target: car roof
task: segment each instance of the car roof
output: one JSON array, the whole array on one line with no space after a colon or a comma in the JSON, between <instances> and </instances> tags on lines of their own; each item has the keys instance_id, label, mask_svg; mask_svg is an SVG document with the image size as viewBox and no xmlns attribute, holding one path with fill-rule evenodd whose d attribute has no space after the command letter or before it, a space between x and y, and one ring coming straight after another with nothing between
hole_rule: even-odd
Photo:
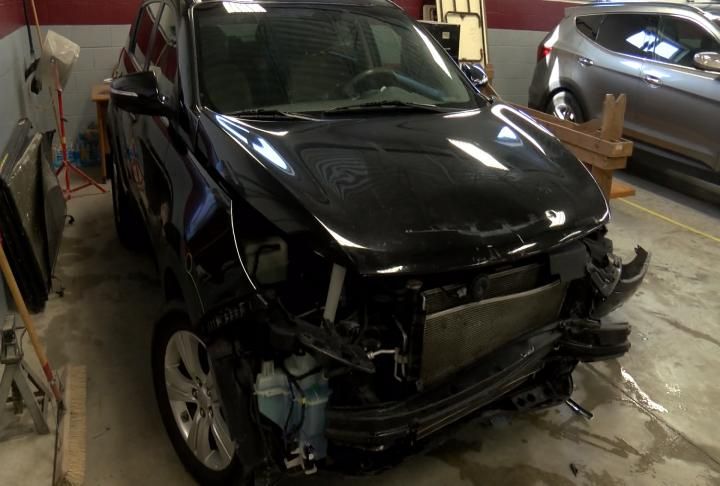
<instances>
[{"instance_id":1,"label":"car roof","mask_svg":"<svg viewBox=\"0 0 720 486\"><path fill-rule=\"evenodd\" d=\"M714 13L720 12L720 4L717 2L656 2L650 1L638 0L636 1L614 2L605 2L591 3L586 5L568 8L566 11L569 15L588 14L600 12L613 11L619 12L623 11L632 12L663 12L671 10L682 10L688 12L702 14L703 11L708 11Z\"/></svg>"},{"instance_id":2,"label":"car roof","mask_svg":"<svg viewBox=\"0 0 720 486\"><path fill-rule=\"evenodd\" d=\"M708 4L700 5L700 9L701 8L707 12L717 15L720 15L720 4L716 3L711 3L713 4Z\"/></svg>"},{"instance_id":3,"label":"car roof","mask_svg":"<svg viewBox=\"0 0 720 486\"><path fill-rule=\"evenodd\" d=\"M279 4L301 4L310 6L315 5L327 5L380 6L398 6L391 0L222 0L232 2L245 3L252 2L250 3ZM209 3L217 2L221 0L212 0L208 1L196 0L180 0L180 4L188 8L196 4Z\"/></svg>"}]
</instances>

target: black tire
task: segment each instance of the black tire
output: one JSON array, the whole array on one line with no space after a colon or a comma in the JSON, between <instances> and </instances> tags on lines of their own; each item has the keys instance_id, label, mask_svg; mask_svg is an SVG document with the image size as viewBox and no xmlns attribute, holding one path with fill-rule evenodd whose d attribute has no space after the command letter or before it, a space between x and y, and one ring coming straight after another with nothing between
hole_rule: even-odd
<instances>
[{"instance_id":1,"label":"black tire","mask_svg":"<svg viewBox=\"0 0 720 486\"><path fill-rule=\"evenodd\" d=\"M147 239L141 216L136 203L127 193L124 189L120 178L118 161L114 158L117 156L113 154L111 186L112 194L114 218L117 235L121 243L128 249L132 251L139 251L147 248Z\"/></svg>"},{"instance_id":2,"label":"black tire","mask_svg":"<svg viewBox=\"0 0 720 486\"><path fill-rule=\"evenodd\" d=\"M187 471L202 485L210 485L249 484L247 479L243 479L241 464L236 454L232 453L232 458L227 466L220 469L210 468L199 459L190 447L179 426L169 398L166 382L166 356L171 338L181 331L194 333L187 315L177 306L173 306L156 324L152 341L152 367L154 387L160 413L169 438L176 452ZM194 423L195 416L204 405L198 405L187 423ZM186 368L182 368L185 374L190 375ZM203 346L195 349L205 349ZM207 412L208 419L211 415Z\"/></svg>"},{"instance_id":3,"label":"black tire","mask_svg":"<svg viewBox=\"0 0 720 486\"><path fill-rule=\"evenodd\" d=\"M585 120L585 116L578 100L570 91L559 91L552 96L546 108L546 112L559 118L577 123L583 123Z\"/></svg>"}]
</instances>

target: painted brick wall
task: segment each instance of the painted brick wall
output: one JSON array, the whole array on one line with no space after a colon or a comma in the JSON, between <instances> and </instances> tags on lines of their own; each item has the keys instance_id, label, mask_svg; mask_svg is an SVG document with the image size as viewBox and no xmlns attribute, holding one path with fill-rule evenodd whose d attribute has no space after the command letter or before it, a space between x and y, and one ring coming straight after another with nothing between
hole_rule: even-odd
<instances>
[{"instance_id":1,"label":"painted brick wall","mask_svg":"<svg viewBox=\"0 0 720 486\"><path fill-rule=\"evenodd\" d=\"M141 0L35 0L43 33L51 29L79 44L81 49L79 58L64 91L66 126L69 142L73 141L79 133L95 120L95 106L90 100L90 87L110 76L121 48L126 42L130 24L134 18ZM28 95L22 81L22 73L29 60L27 35L25 29L22 0L0 0L0 86L22 96L0 96L0 112L4 115L0 123L0 146L3 146L15 121L22 116L29 116L39 129L55 129L48 97L44 90L40 97ZM36 47L38 42L32 29Z\"/></svg>"},{"instance_id":2,"label":"painted brick wall","mask_svg":"<svg viewBox=\"0 0 720 486\"><path fill-rule=\"evenodd\" d=\"M553 28L563 16L565 9L574 4L553 0L485 0L488 29L495 29L537 31L547 31Z\"/></svg>"},{"instance_id":3,"label":"painted brick wall","mask_svg":"<svg viewBox=\"0 0 720 486\"><path fill-rule=\"evenodd\" d=\"M95 108L90 99L90 87L110 76L121 48L126 42L130 23L135 14L139 0L117 0L110 2L95 0L35 0L44 34L49 28L79 44L81 48L80 57L65 88L64 96L67 134L69 142L75 140L77 134L95 120ZM23 72L31 61L21 0L0 0L0 84L3 88L3 94L0 98L0 147L4 147L16 121L23 116L29 116L39 130L55 129L47 92L43 90L40 96L30 95L23 79ZM36 49L39 44L32 28ZM103 25L78 25L84 22ZM66 19L68 24L61 24Z\"/></svg>"},{"instance_id":4,"label":"painted brick wall","mask_svg":"<svg viewBox=\"0 0 720 486\"><path fill-rule=\"evenodd\" d=\"M142 0L35 0L38 2L39 18L41 25L119 25L130 24L135 17L139 6Z\"/></svg>"},{"instance_id":5,"label":"painted brick wall","mask_svg":"<svg viewBox=\"0 0 720 486\"><path fill-rule=\"evenodd\" d=\"M14 32L19 27L24 24L24 18L22 4L22 0L0 0L0 39L1 39Z\"/></svg>"},{"instance_id":6,"label":"painted brick wall","mask_svg":"<svg viewBox=\"0 0 720 486\"><path fill-rule=\"evenodd\" d=\"M488 47L490 60L495 70L493 85L503 99L515 103L526 104L528 100L528 90L536 63L537 47L546 34L544 31L526 30L488 29Z\"/></svg>"},{"instance_id":7,"label":"painted brick wall","mask_svg":"<svg viewBox=\"0 0 720 486\"><path fill-rule=\"evenodd\" d=\"M89 98L90 86L109 76L120 51L126 40L130 22L134 19L140 0L36 0L41 24L78 43L81 48L80 58L65 89L65 99L68 139L72 140L95 119L95 109ZM488 15L488 39L491 61L495 68L495 87L503 97L511 102L527 103L527 91L535 64L536 48L545 33L559 21L568 5L560 2L541 0L486 0ZM20 74L27 63L28 53L21 0L0 0L0 83L17 95L0 97L0 108L5 115L0 122L0 141L3 145L15 120L24 115L32 116L43 129L52 128L52 117L48 108L41 107L43 98L28 98Z\"/></svg>"},{"instance_id":8,"label":"painted brick wall","mask_svg":"<svg viewBox=\"0 0 720 486\"><path fill-rule=\"evenodd\" d=\"M27 37L23 38L24 30L20 28L24 23L24 19L21 0L0 0L0 84L3 88L3 92L0 96L0 143L0 151L4 148L7 142L9 135L17 120L25 114L25 98L22 81L22 71L25 64L25 52L27 52Z\"/></svg>"},{"instance_id":9,"label":"painted brick wall","mask_svg":"<svg viewBox=\"0 0 720 486\"><path fill-rule=\"evenodd\" d=\"M66 130L68 143L73 142L79 133L85 130L89 124L96 120L96 109L90 98L90 92L92 85L100 83L105 79L111 76L113 68L117 62L121 48L125 45L129 31L129 25L53 25L42 28L51 30L72 40L80 46L80 55L74 66L64 90L64 106L66 122Z\"/></svg>"},{"instance_id":10,"label":"painted brick wall","mask_svg":"<svg viewBox=\"0 0 720 486\"><path fill-rule=\"evenodd\" d=\"M80 47L80 56L74 67L64 91L64 103L67 122L66 127L68 142L75 140L78 133L86 129L96 118L95 106L90 100L91 85L99 83L111 76L112 70L127 39L130 24L135 18L141 0L35 0L39 2L39 19L44 28L53 30L77 43Z\"/></svg>"},{"instance_id":11,"label":"painted brick wall","mask_svg":"<svg viewBox=\"0 0 720 486\"><path fill-rule=\"evenodd\" d=\"M546 0L486 0L486 7L488 14L488 47L490 60L495 70L494 87L503 98L514 103L526 104L528 100L528 90L536 63L537 46L548 32L564 17L564 10L573 4Z\"/></svg>"}]
</instances>

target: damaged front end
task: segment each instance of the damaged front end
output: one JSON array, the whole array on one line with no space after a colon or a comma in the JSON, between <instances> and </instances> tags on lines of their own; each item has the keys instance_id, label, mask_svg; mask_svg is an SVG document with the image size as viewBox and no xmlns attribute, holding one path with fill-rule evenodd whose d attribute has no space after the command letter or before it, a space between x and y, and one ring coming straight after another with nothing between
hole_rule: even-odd
<instances>
[{"instance_id":1,"label":"damaged front end","mask_svg":"<svg viewBox=\"0 0 720 486\"><path fill-rule=\"evenodd\" d=\"M315 472L318 465L344 467L361 463L373 469L374 458L403 452L459 419L500 410L528 410L562 403L572 394L572 372L578 362L610 359L628 352L630 327L627 323L608 323L601 319L635 293L648 268L649 254L638 246L635 259L623 266L603 228L554 251L488 268L457 271L435 275L359 275L314 253L293 254L295 246L279 241L239 242L248 271L259 284L255 296L206 314L203 325L228 420L242 462L247 468L270 467L284 471ZM346 457L361 453L365 460L344 462Z\"/></svg>"}]
</instances>

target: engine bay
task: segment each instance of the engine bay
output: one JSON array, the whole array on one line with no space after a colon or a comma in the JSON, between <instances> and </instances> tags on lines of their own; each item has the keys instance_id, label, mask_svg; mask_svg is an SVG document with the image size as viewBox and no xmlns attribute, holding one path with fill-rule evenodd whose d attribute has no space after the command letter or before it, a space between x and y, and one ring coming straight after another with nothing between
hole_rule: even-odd
<instances>
[{"instance_id":1,"label":"engine bay","mask_svg":"<svg viewBox=\"0 0 720 486\"><path fill-rule=\"evenodd\" d=\"M636 259L624 267L602 229L557 251L490 268L474 269L435 275L384 275L360 276L316 253L297 251L301 246L273 238L240 243L247 273L258 285L255 296L207 315L204 323L207 334L232 343L232 378L255 413L251 414L262 432L258 440L266 444L280 469L314 473L318 462L328 460L331 450L328 412L340 411L339 416L377 411L421 400L461 381L458 377L470 369L493 365L488 380L511 368L501 363L511 354L521 361L536 359L533 369L512 380L514 388L524 383L554 383L531 392L538 406L559 400L554 388L564 388L577 361L623 354L629 348L627 324L608 329L600 325L600 318L634 292L633 282L641 281L648 264L648 254L638 247ZM505 407L520 409L533 404L518 394L504 396ZM455 420L480 408L475 405L463 411ZM536 340L542 335L553 338L544 342ZM613 293L620 287L622 298ZM501 392L493 401L504 398Z\"/></svg>"}]
</instances>

